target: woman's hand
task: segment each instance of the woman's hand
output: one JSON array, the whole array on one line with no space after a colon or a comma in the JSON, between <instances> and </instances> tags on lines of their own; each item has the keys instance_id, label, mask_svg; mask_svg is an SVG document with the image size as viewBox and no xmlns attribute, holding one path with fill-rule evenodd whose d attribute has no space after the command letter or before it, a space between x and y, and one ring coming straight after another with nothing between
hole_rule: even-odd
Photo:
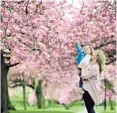
<instances>
[{"instance_id":1,"label":"woman's hand","mask_svg":"<svg viewBox=\"0 0 117 113\"><path fill-rule=\"evenodd\" d=\"M82 70L86 70L86 64L84 62L81 66Z\"/></svg>"},{"instance_id":2,"label":"woman's hand","mask_svg":"<svg viewBox=\"0 0 117 113\"><path fill-rule=\"evenodd\" d=\"M86 64L82 64L81 66L82 70L82 76L85 76L86 74Z\"/></svg>"}]
</instances>

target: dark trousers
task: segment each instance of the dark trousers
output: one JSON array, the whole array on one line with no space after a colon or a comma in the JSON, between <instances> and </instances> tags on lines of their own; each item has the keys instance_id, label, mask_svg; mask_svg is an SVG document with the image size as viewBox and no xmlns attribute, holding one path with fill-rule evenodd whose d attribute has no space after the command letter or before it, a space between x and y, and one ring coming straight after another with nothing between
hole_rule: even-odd
<instances>
[{"instance_id":1,"label":"dark trousers","mask_svg":"<svg viewBox=\"0 0 117 113\"><path fill-rule=\"evenodd\" d=\"M79 86L81 88L82 88L83 82L82 81L81 72L81 68L78 67L78 70L80 70L79 77L80 77Z\"/></svg>"},{"instance_id":2,"label":"dark trousers","mask_svg":"<svg viewBox=\"0 0 117 113\"><path fill-rule=\"evenodd\" d=\"M83 97L87 111L89 112L87 113L95 113L94 108L94 102L92 98L88 92L89 91L84 90L85 92L83 95Z\"/></svg>"}]
</instances>

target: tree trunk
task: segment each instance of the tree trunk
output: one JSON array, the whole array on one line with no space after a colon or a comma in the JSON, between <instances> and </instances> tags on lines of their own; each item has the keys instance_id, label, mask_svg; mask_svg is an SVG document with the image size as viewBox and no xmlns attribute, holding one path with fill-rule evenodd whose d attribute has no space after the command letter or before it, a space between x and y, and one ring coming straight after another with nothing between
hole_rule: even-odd
<instances>
[{"instance_id":1,"label":"tree trunk","mask_svg":"<svg viewBox=\"0 0 117 113\"><path fill-rule=\"evenodd\" d=\"M36 93L37 99L38 109L42 108L42 94L41 81L39 81L36 83L36 87L35 90L36 88Z\"/></svg>"},{"instance_id":2,"label":"tree trunk","mask_svg":"<svg viewBox=\"0 0 117 113\"><path fill-rule=\"evenodd\" d=\"M7 67L4 61L3 54L1 54L1 112L3 113L4 112L8 113L8 108L7 104L8 106L7 101L7 93L8 87L6 83L7 83L7 76L9 68Z\"/></svg>"},{"instance_id":3,"label":"tree trunk","mask_svg":"<svg viewBox=\"0 0 117 113\"><path fill-rule=\"evenodd\" d=\"M17 110L15 108L11 103L9 97L9 93L7 97L8 110Z\"/></svg>"},{"instance_id":4,"label":"tree trunk","mask_svg":"<svg viewBox=\"0 0 117 113\"><path fill-rule=\"evenodd\" d=\"M105 97L104 104L104 110L106 110L106 75L104 80L105 88L105 92L104 99Z\"/></svg>"},{"instance_id":5,"label":"tree trunk","mask_svg":"<svg viewBox=\"0 0 117 113\"><path fill-rule=\"evenodd\" d=\"M37 101L38 109L42 108L41 100L41 96L40 95L36 93L37 99Z\"/></svg>"},{"instance_id":6,"label":"tree trunk","mask_svg":"<svg viewBox=\"0 0 117 113\"><path fill-rule=\"evenodd\" d=\"M23 81L23 86L22 84L23 90L23 94L24 106L24 110L26 110L26 84L24 79Z\"/></svg>"},{"instance_id":7,"label":"tree trunk","mask_svg":"<svg viewBox=\"0 0 117 113\"><path fill-rule=\"evenodd\" d=\"M6 83L7 79L7 76L5 77L4 78L2 74L1 81L1 94L2 92L1 97L1 111L2 113L5 112L7 113L8 109L7 96L7 87Z\"/></svg>"},{"instance_id":8,"label":"tree trunk","mask_svg":"<svg viewBox=\"0 0 117 113\"><path fill-rule=\"evenodd\" d=\"M67 111L69 108L69 106L67 104L63 104L63 105Z\"/></svg>"},{"instance_id":9,"label":"tree trunk","mask_svg":"<svg viewBox=\"0 0 117 113\"><path fill-rule=\"evenodd\" d=\"M114 110L113 103L110 97L109 99L110 105L110 109L113 110Z\"/></svg>"},{"instance_id":10,"label":"tree trunk","mask_svg":"<svg viewBox=\"0 0 117 113\"><path fill-rule=\"evenodd\" d=\"M7 102L8 110L16 110L14 106L11 104L9 96L8 87L8 80L6 81L7 89Z\"/></svg>"},{"instance_id":11,"label":"tree trunk","mask_svg":"<svg viewBox=\"0 0 117 113\"><path fill-rule=\"evenodd\" d=\"M5 63L2 51L1 53L1 60L0 58L1 62L1 93L2 91L1 96L1 111L2 113L5 112L7 113L9 108L13 108L11 109L14 110L14 108L11 104L9 97L8 90L8 82L7 77L9 69L9 68Z\"/></svg>"}]
</instances>

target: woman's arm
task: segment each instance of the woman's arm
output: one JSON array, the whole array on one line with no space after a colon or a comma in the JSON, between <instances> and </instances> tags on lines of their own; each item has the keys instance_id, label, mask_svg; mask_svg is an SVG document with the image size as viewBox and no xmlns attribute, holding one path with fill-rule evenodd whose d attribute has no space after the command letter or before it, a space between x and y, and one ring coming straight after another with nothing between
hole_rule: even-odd
<instances>
[{"instance_id":1,"label":"woman's arm","mask_svg":"<svg viewBox=\"0 0 117 113\"><path fill-rule=\"evenodd\" d=\"M94 76L98 76L99 74L99 68L98 63L97 65L87 70L82 69L82 79L88 79Z\"/></svg>"}]
</instances>

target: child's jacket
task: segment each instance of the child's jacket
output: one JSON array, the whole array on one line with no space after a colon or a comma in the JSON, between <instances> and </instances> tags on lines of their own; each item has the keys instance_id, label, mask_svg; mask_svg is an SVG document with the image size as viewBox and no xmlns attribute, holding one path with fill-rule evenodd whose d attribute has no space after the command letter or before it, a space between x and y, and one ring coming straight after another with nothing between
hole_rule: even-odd
<instances>
[{"instance_id":1,"label":"child's jacket","mask_svg":"<svg viewBox=\"0 0 117 113\"><path fill-rule=\"evenodd\" d=\"M76 47L78 54L75 58L76 63L79 64L80 64L81 60L86 56L86 53L85 53L80 45L81 44L76 43Z\"/></svg>"}]
</instances>

